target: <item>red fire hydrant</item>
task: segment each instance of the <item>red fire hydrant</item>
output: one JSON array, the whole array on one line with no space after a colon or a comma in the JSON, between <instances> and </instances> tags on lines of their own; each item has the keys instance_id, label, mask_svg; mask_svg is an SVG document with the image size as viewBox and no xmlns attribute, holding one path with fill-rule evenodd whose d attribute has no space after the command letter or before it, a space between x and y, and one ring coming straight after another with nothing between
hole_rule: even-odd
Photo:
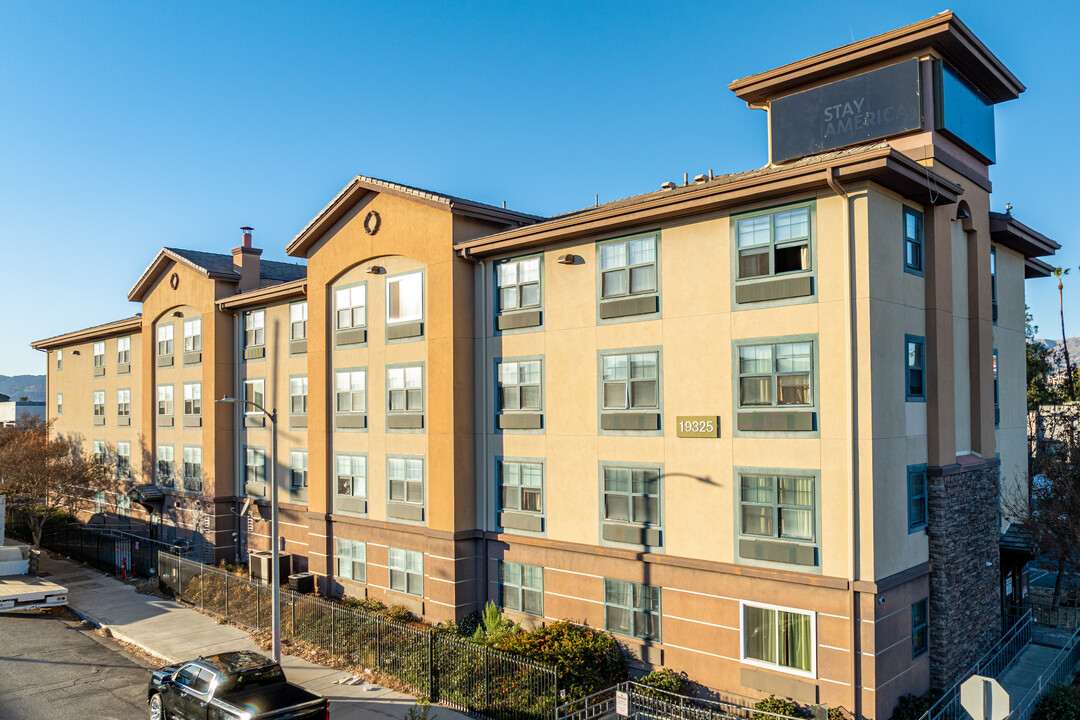
<instances>
[{"instance_id":1,"label":"red fire hydrant","mask_svg":"<svg viewBox=\"0 0 1080 720\"><path fill-rule=\"evenodd\" d=\"M127 578L127 562L126 557L121 557L121 573L122 581L126 582Z\"/></svg>"}]
</instances>

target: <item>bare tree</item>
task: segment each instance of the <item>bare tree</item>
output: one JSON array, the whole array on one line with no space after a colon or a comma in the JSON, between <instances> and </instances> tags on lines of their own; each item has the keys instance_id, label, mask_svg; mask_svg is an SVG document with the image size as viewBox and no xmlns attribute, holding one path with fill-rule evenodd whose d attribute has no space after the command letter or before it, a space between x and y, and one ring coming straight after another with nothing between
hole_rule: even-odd
<instances>
[{"instance_id":1,"label":"bare tree","mask_svg":"<svg viewBox=\"0 0 1080 720\"><path fill-rule=\"evenodd\" d=\"M8 496L8 506L14 514L23 518L30 529L34 546L39 548L43 531L47 523L59 515L66 509L92 497L95 491L104 488L108 474L103 460L86 453L77 439L58 437L51 434L51 422L25 413L14 425L0 430L0 492Z\"/></svg>"}]
</instances>

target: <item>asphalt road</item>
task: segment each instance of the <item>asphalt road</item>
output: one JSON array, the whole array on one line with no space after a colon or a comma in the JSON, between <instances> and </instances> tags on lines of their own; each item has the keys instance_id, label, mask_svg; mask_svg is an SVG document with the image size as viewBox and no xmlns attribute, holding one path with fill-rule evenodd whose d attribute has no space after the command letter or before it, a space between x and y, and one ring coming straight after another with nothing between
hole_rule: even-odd
<instances>
[{"instance_id":1,"label":"asphalt road","mask_svg":"<svg viewBox=\"0 0 1080 720\"><path fill-rule=\"evenodd\" d=\"M80 629L77 622L31 612L27 613L0 613L0 720L47 720L92 718L103 720L145 720L148 716L145 694L150 671L138 661L108 641Z\"/></svg>"}]
</instances>

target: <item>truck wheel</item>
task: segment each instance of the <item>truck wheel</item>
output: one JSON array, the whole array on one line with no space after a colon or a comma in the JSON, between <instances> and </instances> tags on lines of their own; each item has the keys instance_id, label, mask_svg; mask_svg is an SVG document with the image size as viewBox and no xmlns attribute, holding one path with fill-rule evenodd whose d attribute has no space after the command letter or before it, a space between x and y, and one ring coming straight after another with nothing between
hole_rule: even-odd
<instances>
[{"instance_id":1,"label":"truck wheel","mask_svg":"<svg viewBox=\"0 0 1080 720\"><path fill-rule=\"evenodd\" d=\"M150 720L167 720L167 716L164 710L162 702L162 698L160 693L155 693L150 699L149 703L150 711Z\"/></svg>"}]
</instances>

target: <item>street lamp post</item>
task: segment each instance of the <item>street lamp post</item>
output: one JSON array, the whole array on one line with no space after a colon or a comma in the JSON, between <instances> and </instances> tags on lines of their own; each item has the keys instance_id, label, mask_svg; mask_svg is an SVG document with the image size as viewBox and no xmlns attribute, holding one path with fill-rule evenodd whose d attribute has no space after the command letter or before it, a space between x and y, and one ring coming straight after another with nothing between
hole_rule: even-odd
<instances>
[{"instance_id":1,"label":"street lamp post","mask_svg":"<svg viewBox=\"0 0 1080 720\"><path fill-rule=\"evenodd\" d=\"M277 455L277 410L268 411L258 404L248 400L224 396L216 402L227 403L243 403L251 406L263 413L272 424L270 475L271 497L271 522L272 556L271 582L272 588L272 653L275 662L280 662L280 629L281 621L279 591L281 582L279 556L278 492L276 477Z\"/></svg>"}]
</instances>

